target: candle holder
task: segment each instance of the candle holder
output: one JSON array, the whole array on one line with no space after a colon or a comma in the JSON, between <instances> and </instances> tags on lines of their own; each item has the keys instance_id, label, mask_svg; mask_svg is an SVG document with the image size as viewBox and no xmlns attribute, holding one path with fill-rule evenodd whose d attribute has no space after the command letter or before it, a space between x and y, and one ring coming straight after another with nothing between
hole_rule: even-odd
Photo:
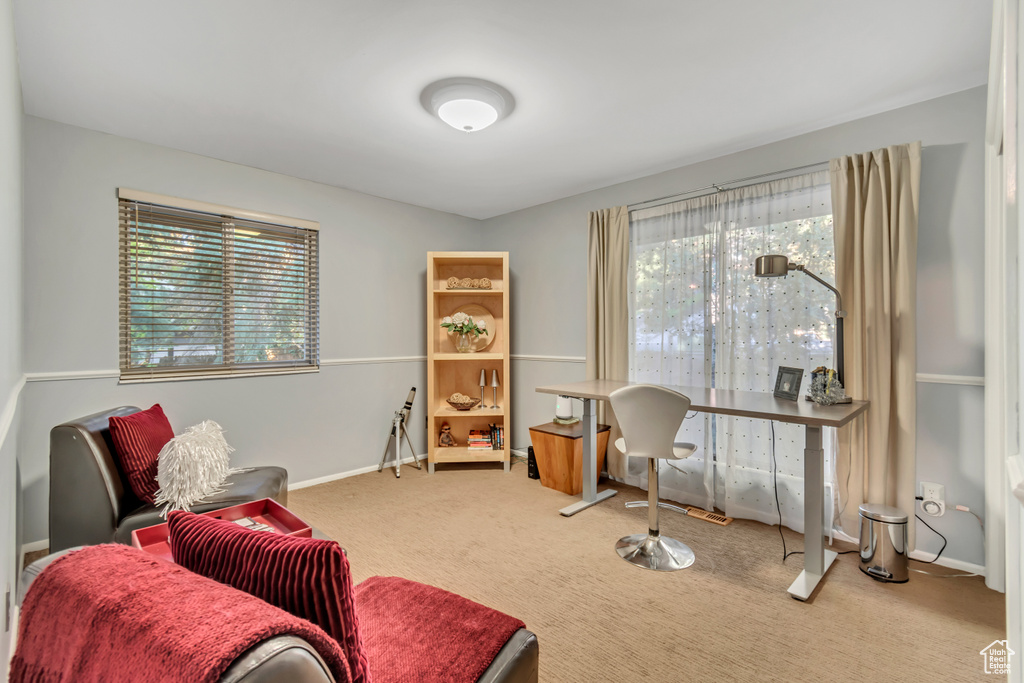
<instances>
[{"instance_id":1,"label":"candle holder","mask_svg":"<svg viewBox=\"0 0 1024 683\"><path fill-rule=\"evenodd\" d=\"M488 408L484 400L484 395L485 389L487 385L486 378L486 373L485 369L481 369L480 378L479 382L481 394L481 403L480 408L484 409Z\"/></svg>"},{"instance_id":2,"label":"candle holder","mask_svg":"<svg viewBox=\"0 0 1024 683\"><path fill-rule=\"evenodd\" d=\"M497 388L500 386L498 378L498 374L496 370L492 370L492 375L491 384L493 396L493 404L491 408L496 410L499 409L496 396Z\"/></svg>"}]
</instances>

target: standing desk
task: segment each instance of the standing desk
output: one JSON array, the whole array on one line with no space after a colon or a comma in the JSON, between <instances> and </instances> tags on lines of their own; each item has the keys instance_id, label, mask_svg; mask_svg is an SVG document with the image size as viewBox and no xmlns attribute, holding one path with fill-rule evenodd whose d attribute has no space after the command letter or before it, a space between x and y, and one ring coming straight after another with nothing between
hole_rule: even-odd
<instances>
[{"instance_id":1,"label":"standing desk","mask_svg":"<svg viewBox=\"0 0 1024 683\"><path fill-rule=\"evenodd\" d=\"M804 569L789 588L790 596L806 601L838 555L824 548L824 457L822 446L821 427L841 427L868 409L868 402L862 401L823 407L809 401L778 399L769 393L714 389L697 387L662 385L690 397L691 409L702 412L779 421L805 425L804 474L805 535ZM583 423L582 500L559 510L563 516L570 516L615 495L614 489L597 492L596 451L596 413L593 401L607 400L612 392L634 382L600 379L538 387L537 392L583 399Z\"/></svg>"}]
</instances>

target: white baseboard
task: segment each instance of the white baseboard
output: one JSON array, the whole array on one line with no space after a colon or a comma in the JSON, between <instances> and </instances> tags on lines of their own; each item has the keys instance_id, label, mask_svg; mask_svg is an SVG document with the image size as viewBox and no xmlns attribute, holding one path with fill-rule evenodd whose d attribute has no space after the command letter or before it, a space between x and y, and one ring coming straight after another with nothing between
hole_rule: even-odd
<instances>
[{"instance_id":1,"label":"white baseboard","mask_svg":"<svg viewBox=\"0 0 1024 683\"><path fill-rule=\"evenodd\" d=\"M936 565L985 576L986 570L984 566L946 557L940 557L938 561L934 563ZM934 554L919 550L913 550L907 555L911 559L924 562L930 562L935 556ZM849 542L855 545L859 544L859 539L851 537L837 530L835 534L836 539Z\"/></svg>"},{"instance_id":2,"label":"white baseboard","mask_svg":"<svg viewBox=\"0 0 1024 683\"><path fill-rule=\"evenodd\" d=\"M301 489L350 477L377 471L378 466L372 465L357 469L293 483L288 486L289 491ZM413 456L407 456L400 461L404 465L409 464L413 462ZM390 460L384 464L386 469L392 468L394 460ZM427 455L419 455L420 462L427 462Z\"/></svg>"},{"instance_id":3,"label":"white baseboard","mask_svg":"<svg viewBox=\"0 0 1024 683\"><path fill-rule=\"evenodd\" d=\"M951 558L941 557L934 564L936 565L985 576L986 570L985 566ZM929 562L935 558L934 554L918 550L913 550L908 555L910 559L926 562Z\"/></svg>"}]
</instances>

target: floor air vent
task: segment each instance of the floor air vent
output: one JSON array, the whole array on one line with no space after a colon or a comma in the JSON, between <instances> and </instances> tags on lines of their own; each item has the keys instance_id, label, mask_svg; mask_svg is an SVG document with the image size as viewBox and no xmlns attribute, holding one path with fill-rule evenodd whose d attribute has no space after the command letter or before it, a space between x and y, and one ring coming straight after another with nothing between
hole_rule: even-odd
<instances>
[{"instance_id":1,"label":"floor air vent","mask_svg":"<svg viewBox=\"0 0 1024 683\"><path fill-rule=\"evenodd\" d=\"M722 526L726 526L732 522L733 518L727 517L716 512L710 512L698 507L687 505L683 505L688 511L688 516L700 519Z\"/></svg>"}]
</instances>

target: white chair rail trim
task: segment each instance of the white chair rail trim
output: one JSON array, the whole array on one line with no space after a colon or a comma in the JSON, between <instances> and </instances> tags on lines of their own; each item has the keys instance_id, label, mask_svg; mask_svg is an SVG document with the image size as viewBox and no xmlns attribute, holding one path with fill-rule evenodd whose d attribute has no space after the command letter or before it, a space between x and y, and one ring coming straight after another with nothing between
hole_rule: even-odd
<instances>
[{"instance_id":1,"label":"white chair rail trim","mask_svg":"<svg viewBox=\"0 0 1024 683\"><path fill-rule=\"evenodd\" d=\"M984 386L986 379L982 376L951 375L918 373L915 380L920 383L947 384L973 386Z\"/></svg>"},{"instance_id":2,"label":"white chair rail trim","mask_svg":"<svg viewBox=\"0 0 1024 683\"><path fill-rule=\"evenodd\" d=\"M120 374L118 370L87 370L80 371L34 372L25 374L25 382L37 382L119 378ZM321 368L328 366L417 362L425 362L427 356L405 356L366 358L321 359L319 364ZM302 370L300 374L314 372L309 370ZM190 378L182 377L170 380L184 380ZM297 374L295 373L280 373L284 374ZM266 374L261 376L273 376Z\"/></svg>"},{"instance_id":3,"label":"white chair rail trim","mask_svg":"<svg viewBox=\"0 0 1024 683\"><path fill-rule=\"evenodd\" d=\"M90 379L118 378L120 374L118 370L85 370L79 371L35 372L25 374L24 382L60 381ZM368 364L426 362L426 355L409 356L325 359L320 360L320 367ZM918 373L915 380L919 383L927 383L972 386L985 386L984 376L976 376ZM573 356L558 356L523 354L511 354L512 361L575 363L585 363L585 357Z\"/></svg>"}]
</instances>

